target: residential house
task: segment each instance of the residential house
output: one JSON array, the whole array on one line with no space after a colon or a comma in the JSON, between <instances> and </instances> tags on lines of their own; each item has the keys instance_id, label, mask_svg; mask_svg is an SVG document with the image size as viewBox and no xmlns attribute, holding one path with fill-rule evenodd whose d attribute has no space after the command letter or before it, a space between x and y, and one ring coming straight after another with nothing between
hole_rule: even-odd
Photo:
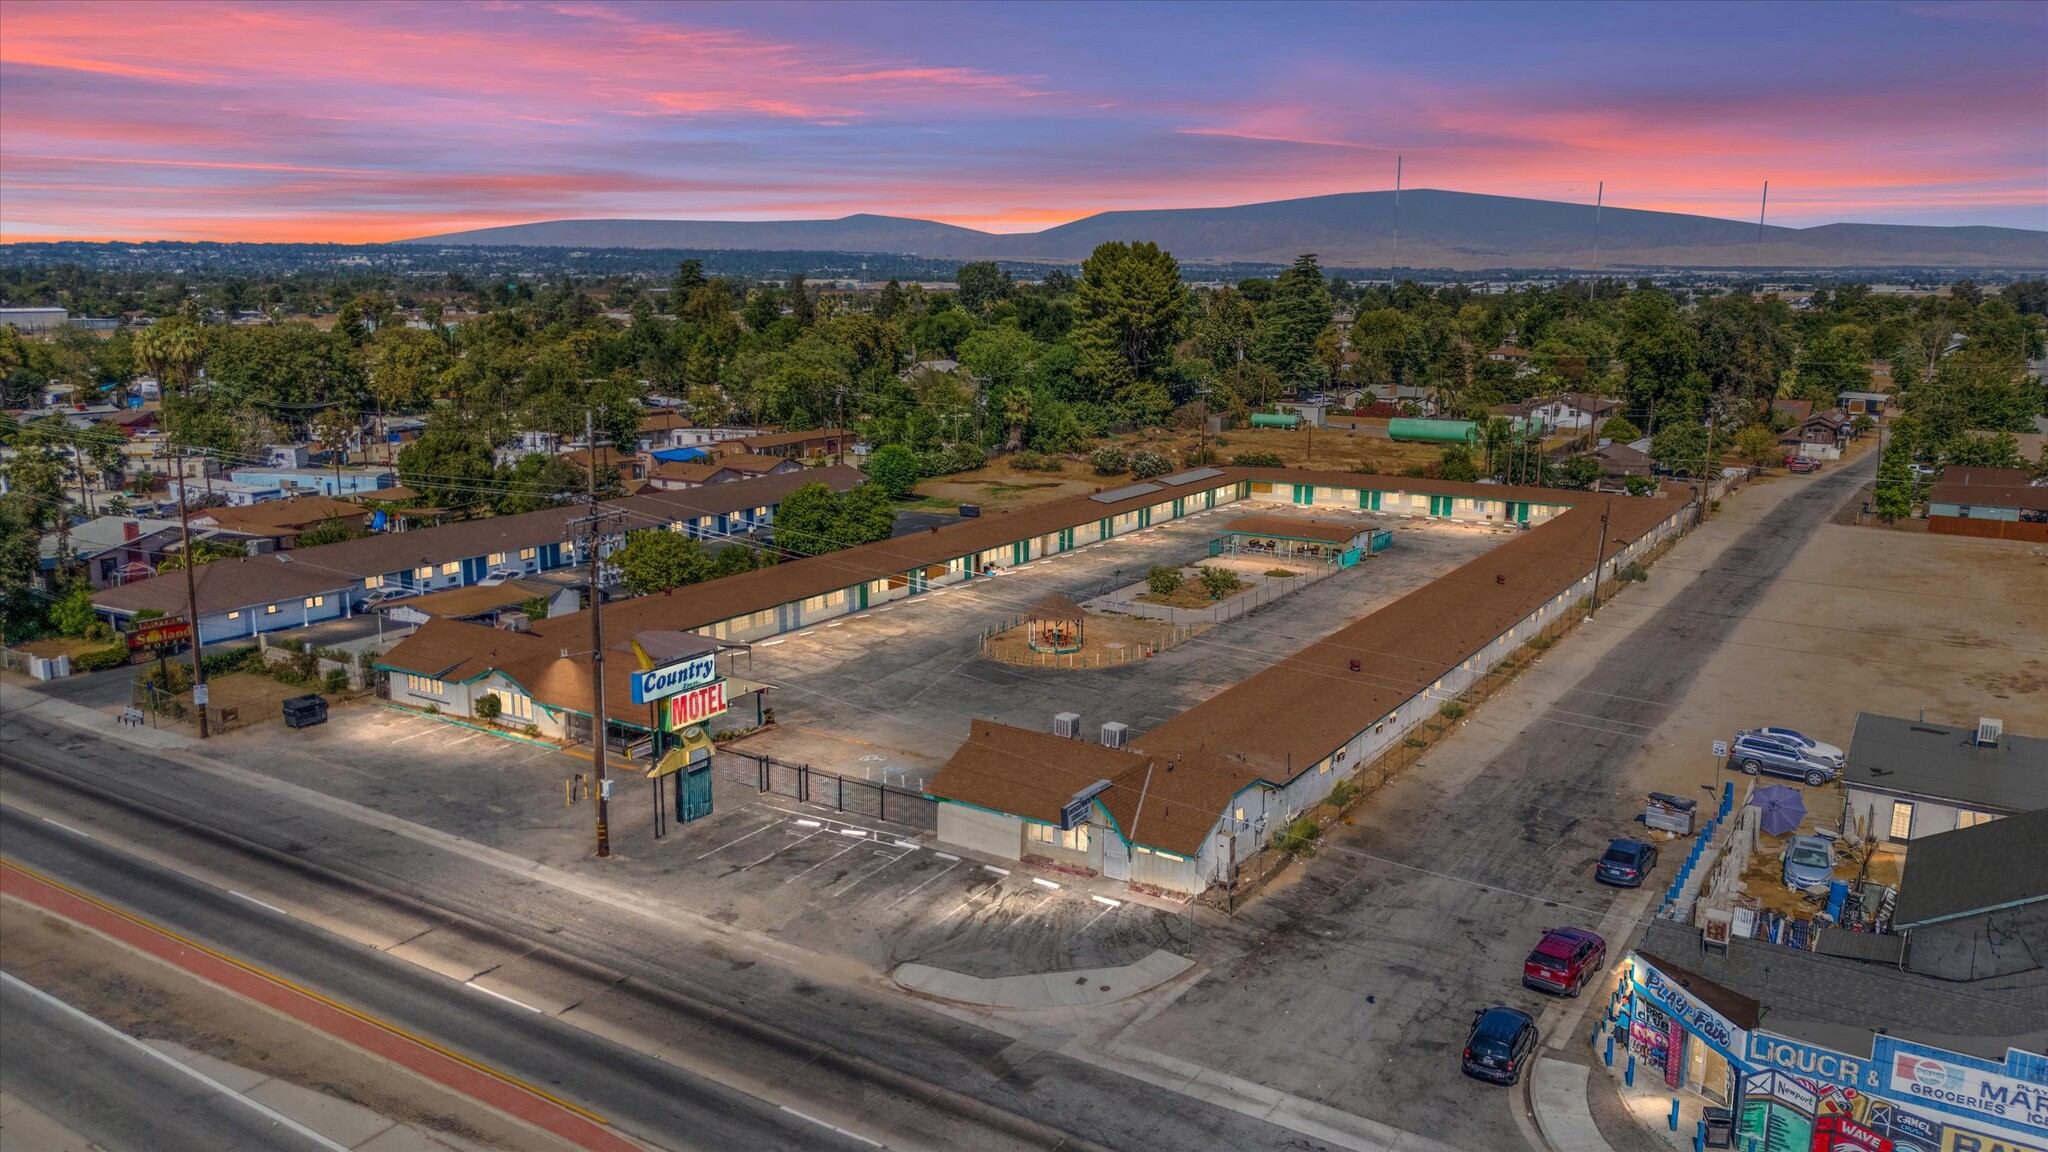
<instances>
[{"instance_id":1,"label":"residential house","mask_svg":"<svg viewBox=\"0 0 2048 1152\"><path fill-rule=\"evenodd\" d=\"M647 464L639 457L601 446L595 454L598 470L616 469L620 481L629 488L646 479ZM570 463L580 471L586 472L590 470L593 457L591 450L586 448L578 448L561 454L563 459Z\"/></svg>"},{"instance_id":2,"label":"residential house","mask_svg":"<svg viewBox=\"0 0 2048 1152\"><path fill-rule=\"evenodd\" d=\"M1778 441L1788 455L1798 455L1813 459L1840 459L1841 446L1849 437L1850 421L1840 409L1831 409L1809 416L1778 435Z\"/></svg>"},{"instance_id":3,"label":"residential house","mask_svg":"<svg viewBox=\"0 0 2048 1152\"><path fill-rule=\"evenodd\" d=\"M141 435L158 432L161 412L155 409L149 410L132 410L110 419L107 423L119 429L123 434L131 439Z\"/></svg>"},{"instance_id":4,"label":"residential house","mask_svg":"<svg viewBox=\"0 0 2048 1152\"><path fill-rule=\"evenodd\" d=\"M280 563L285 554L220 559L197 565L191 573L197 606L200 643L207 644L252 637L262 633L296 628L349 615L349 591L356 582L343 574L307 565ZM99 592L94 597L95 609L125 632L139 612L150 611L173 616L188 612L185 580L160 578L133 582Z\"/></svg>"},{"instance_id":5,"label":"residential house","mask_svg":"<svg viewBox=\"0 0 2048 1152\"><path fill-rule=\"evenodd\" d=\"M1883 392L1861 391L1845 391L1839 394L1837 406L1852 418L1861 415L1867 415L1874 419L1879 418L1887 411L1891 400L1890 395Z\"/></svg>"},{"instance_id":6,"label":"residential house","mask_svg":"<svg viewBox=\"0 0 2048 1152\"><path fill-rule=\"evenodd\" d=\"M180 528L176 520L105 516L68 529L68 544L73 559L84 566L87 579L94 588L109 588L133 580L148 579L167 551L175 547L180 537ZM42 537L40 544L40 566L46 588L55 591L55 573L59 565L60 535L53 532Z\"/></svg>"},{"instance_id":7,"label":"residential house","mask_svg":"<svg viewBox=\"0 0 2048 1152\"><path fill-rule=\"evenodd\" d=\"M1929 531L1937 533L2048 543L2048 485L2036 485L2026 469L1951 467L1946 468L1930 492L1927 513Z\"/></svg>"},{"instance_id":8,"label":"residential house","mask_svg":"<svg viewBox=\"0 0 2048 1152\"><path fill-rule=\"evenodd\" d=\"M1773 413L1784 413L1792 424L1797 424L1811 417L1814 411L1814 401L1802 399L1775 399L1770 402L1769 411Z\"/></svg>"},{"instance_id":9,"label":"residential house","mask_svg":"<svg viewBox=\"0 0 2048 1152\"><path fill-rule=\"evenodd\" d=\"M642 419L636 449L641 452L690 447L693 442L688 435L695 430L695 424L680 412L665 410L647 413Z\"/></svg>"},{"instance_id":10,"label":"residential house","mask_svg":"<svg viewBox=\"0 0 2048 1152\"><path fill-rule=\"evenodd\" d=\"M1917 839L1912 843L1892 918L1892 930L1912 934L1907 967L1916 974L1956 981L1986 979L2035 969L2041 962L2032 949L2009 947L2012 939L2048 939L2048 807Z\"/></svg>"},{"instance_id":11,"label":"residential house","mask_svg":"<svg viewBox=\"0 0 2048 1152\"><path fill-rule=\"evenodd\" d=\"M701 461L674 462L658 461L648 470L645 478L648 487L657 490L676 490L768 475L778 475L804 472L806 467L795 460L771 455L739 454Z\"/></svg>"},{"instance_id":12,"label":"residential house","mask_svg":"<svg viewBox=\"0 0 2048 1152\"><path fill-rule=\"evenodd\" d=\"M1627 444L1607 442L1602 444L1594 453L1601 465L1603 475L1609 477L1653 476L1655 463L1644 451Z\"/></svg>"},{"instance_id":13,"label":"residential house","mask_svg":"<svg viewBox=\"0 0 2048 1152\"><path fill-rule=\"evenodd\" d=\"M733 443L733 447L748 453L779 456L797 459L838 454L852 445L853 433L842 429L821 429L815 430L776 433L742 438Z\"/></svg>"},{"instance_id":14,"label":"residential house","mask_svg":"<svg viewBox=\"0 0 2048 1152\"><path fill-rule=\"evenodd\" d=\"M1981 720L1975 726L1859 713L1842 777L1846 788L1845 823L1850 834L1858 832L1892 843L1909 844L1921 838L2048 807L2048 740L2002 732L1996 720Z\"/></svg>"},{"instance_id":15,"label":"residential house","mask_svg":"<svg viewBox=\"0 0 2048 1152\"><path fill-rule=\"evenodd\" d=\"M289 493L282 487L240 483L210 477L203 480L189 480L171 479L166 485L167 500L174 504L181 498L196 507L204 500L209 506L222 501L226 507L244 507L260 503L284 500Z\"/></svg>"},{"instance_id":16,"label":"residential house","mask_svg":"<svg viewBox=\"0 0 2048 1152\"><path fill-rule=\"evenodd\" d=\"M390 487L396 483L395 473L388 468L337 469L252 467L235 469L228 475L237 483L283 487L289 490L305 490L332 497L341 497Z\"/></svg>"},{"instance_id":17,"label":"residential house","mask_svg":"<svg viewBox=\"0 0 2048 1152\"><path fill-rule=\"evenodd\" d=\"M300 534L323 523L335 521L361 532L366 526L371 511L362 505L321 496L308 495L235 507L205 510L191 517L192 524L251 541L253 552L294 548Z\"/></svg>"},{"instance_id":18,"label":"residential house","mask_svg":"<svg viewBox=\"0 0 2048 1152\"><path fill-rule=\"evenodd\" d=\"M1486 360L1497 363L1506 363L1514 365L1514 376L1519 379L1531 377L1539 373L1529 350L1512 345L1502 345L1486 354Z\"/></svg>"},{"instance_id":19,"label":"residential house","mask_svg":"<svg viewBox=\"0 0 2048 1152\"><path fill-rule=\"evenodd\" d=\"M1581 392L1566 392L1551 396L1534 398L1517 404L1495 406L1494 411L1515 418L1525 419L1543 428L1574 431L1594 431L1609 418L1621 412L1623 405L1621 401Z\"/></svg>"}]
</instances>

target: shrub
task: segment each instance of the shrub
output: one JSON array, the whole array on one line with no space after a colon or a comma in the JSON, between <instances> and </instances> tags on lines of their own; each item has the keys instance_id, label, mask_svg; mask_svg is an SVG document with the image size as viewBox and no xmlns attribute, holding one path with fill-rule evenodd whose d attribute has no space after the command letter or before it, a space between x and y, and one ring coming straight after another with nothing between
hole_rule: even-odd
<instances>
[{"instance_id":1,"label":"shrub","mask_svg":"<svg viewBox=\"0 0 2048 1152\"><path fill-rule=\"evenodd\" d=\"M1633 496L1646 496L1655 492L1657 487L1655 481L1648 477L1638 476L1630 476L1624 479L1624 487L1627 494Z\"/></svg>"},{"instance_id":2,"label":"shrub","mask_svg":"<svg viewBox=\"0 0 2048 1152\"><path fill-rule=\"evenodd\" d=\"M1121 447L1107 446L1094 451L1090 457L1090 463L1095 473L1101 476L1119 476L1130 469L1130 458Z\"/></svg>"},{"instance_id":3,"label":"shrub","mask_svg":"<svg viewBox=\"0 0 2048 1152\"><path fill-rule=\"evenodd\" d=\"M1556 639L1547 635L1538 635L1530 639L1525 646L1538 651L1546 651L1554 645Z\"/></svg>"},{"instance_id":4,"label":"shrub","mask_svg":"<svg viewBox=\"0 0 2048 1152\"><path fill-rule=\"evenodd\" d=\"M1011 467L1020 471L1033 471L1054 473L1063 471L1064 462L1057 457L1044 453L1026 450L1016 453L1010 460Z\"/></svg>"},{"instance_id":5,"label":"shrub","mask_svg":"<svg viewBox=\"0 0 2048 1152\"><path fill-rule=\"evenodd\" d=\"M1178 568L1166 566L1153 566L1147 573L1147 583L1152 593L1162 597L1170 596L1184 584L1184 577Z\"/></svg>"},{"instance_id":6,"label":"shrub","mask_svg":"<svg viewBox=\"0 0 2048 1152\"><path fill-rule=\"evenodd\" d=\"M347 671L341 668L335 668L327 671L324 677L323 688L328 694L340 694L346 692L349 687L349 679Z\"/></svg>"},{"instance_id":7,"label":"shrub","mask_svg":"<svg viewBox=\"0 0 2048 1152\"><path fill-rule=\"evenodd\" d=\"M1648 578L1647 568L1639 561L1632 561L1617 572L1616 579L1623 582L1646 582Z\"/></svg>"},{"instance_id":8,"label":"shrub","mask_svg":"<svg viewBox=\"0 0 2048 1152\"><path fill-rule=\"evenodd\" d=\"M1275 849L1297 855L1310 856L1314 854L1316 844L1323 831L1310 816L1304 815L1296 818L1275 834L1271 844Z\"/></svg>"},{"instance_id":9,"label":"shrub","mask_svg":"<svg viewBox=\"0 0 2048 1152\"><path fill-rule=\"evenodd\" d=\"M910 495L923 470L923 463L911 449L901 444L888 444L877 449L869 455L865 463L865 470L870 480L882 486L892 498L901 499Z\"/></svg>"},{"instance_id":10,"label":"shrub","mask_svg":"<svg viewBox=\"0 0 2048 1152\"><path fill-rule=\"evenodd\" d=\"M536 725L529 723L522 730L522 734L528 737L538 738L540 734L539 730Z\"/></svg>"},{"instance_id":11,"label":"shrub","mask_svg":"<svg viewBox=\"0 0 2048 1152\"><path fill-rule=\"evenodd\" d=\"M1338 781L1324 801L1334 807L1341 809L1350 803L1358 794L1358 786L1354 780L1348 778Z\"/></svg>"},{"instance_id":12,"label":"shrub","mask_svg":"<svg viewBox=\"0 0 2048 1152\"><path fill-rule=\"evenodd\" d=\"M1140 480L1165 475L1174 470L1173 462L1167 457L1158 453L1142 450L1132 454L1129 459L1133 476Z\"/></svg>"},{"instance_id":13,"label":"shrub","mask_svg":"<svg viewBox=\"0 0 2048 1152\"><path fill-rule=\"evenodd\" d=\"M71 665L75 672L94 672L107 670L126 664L129 658L129 653L125 643L81 652L72 657Z\"/></svg>"},{"instance_id":14,"label":"shrub","mask_svg":"<svg viewBox=\"0 0 2048 1152\"><path fill-rule=\"evenodd\" d=\"M437 704L428 703L423 710L425 714L432 715L439 715L440 710Z\"/></svg>"},{"instance_id":15,"label":"shrub","mask_svg":"<svg viewBox=\"0 0 2048 1152\"><path fill-rule=\"evenodd\" d=\"M1218 461L1218 455L1214 449L1205 447L1199 447L1185 451L1182 455L1182 466L1187 467L1192 467L1212 465Z\"/></svg>"},{"instance_id":16,"label":"shrub","mask_svg":"<svg viewBox=\"0 0 2048 1152\"><path fill-rule=\"evenodd\" d=\"M502 702L499 697L494 694L487 694L478 698L474 704L474 710L476 715L487 722L495 721L502 712Z\"/></svg>"},{"instance_id":17,"label":"shrub","mask_svg":"<svg viewBox=\"0 0 2048 1152\"><path fill-rule=\"evenodd\" d=\"M1428 742L1422 739L1413 736L1404 738L1403 745L1410 748L1420 749L1428 747Z\"/></svg>"},{"instance_id":18,"label":"shrub","mask_svg":"<svg viewBox=\"0 0 2048 1152\"><path fill-rule=\"evenodd\" d=\"M968 471L984 466L987 461L987 452L978 445L967 443L957 443L925 453L920 460L922 471L928 475L940 475Z\"/></svg>"},{"instance_id":19,"label":"shrub","mask_svg":"<svg viewBox=\"0 0 2048 1152\"><path fill-rule=\"evenodd\" d=\"M1439 715L1447 720L1454 721L1461 719L1466 713L1466 709L1462 705L1455 702L1444 702L1438 710Z\"/></svg>"},{"instance_id":20,"label":"shrub","mask_svg":"<svg viewBox=\"0 0 2048 1152\"><path fill-rule=\"evenodd\" d=\"M1210 566L1205 566L1200 569L1200 580L1203 588L1211 600L1217 600L1242 587L1242 581L1235 573L1227 569Z\"/></svg>"},{"instance_id":21,"label":"shrub","mask_svg":"<svg viewBox=\"0 0 2048 1152\"><path fill-rule=\"evenodd\" d=\"M250 669L252 660L260 659L260 650L252 645L204 655L200 664L209 678Z\"/></svg>"},{"instance_id":22,"label":"shrub","mask_svg":"<svg viewBox=\"0 0 2048 1152\"><path fill-rule=\"evenodd\" d=\"M1254 451L1238 453L1233 456L1231 462L1234 466L1247 467L1284 467L1284 460L1279 454L1272 452Z\"/></svg>"},{"instance_id":23,"label":"shrub","mask_svg":"<svg viewBox=\"0 0 2048 1152\"><path fill-rule=\"evenodd\" d=\"M1276 567L1265 571L1264 575L1270 578L1279 579L1290 578L1296 575L1295 571Z\"/></svg>"}]
</instances>

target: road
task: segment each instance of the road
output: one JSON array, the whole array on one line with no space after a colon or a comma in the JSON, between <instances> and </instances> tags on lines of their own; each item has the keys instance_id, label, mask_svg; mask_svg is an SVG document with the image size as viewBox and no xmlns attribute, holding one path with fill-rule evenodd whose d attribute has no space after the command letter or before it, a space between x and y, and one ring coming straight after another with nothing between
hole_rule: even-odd
<instances>
[{"instance_id":1,"label":"road","mask_svg":"<svg viewBox=\"0 0 2048 1152\"><path fill-rule=\"evenodd\" d=\"M0 1077L9 1091L67 1128L111 1152L333 1152L342 1147L239 1095L11 976L0 972Z\"/></svg>"},{"instance_id":2,"label":"road","mask_svg":"<svg viewBox=\"0 0 2048 1152\"><path fill-rule=\"evenodd\" d=\"M623 1132L661 1147L835 1147L834 1127L897 1148L1326 1148L1334 1145L1063 1054L1054 1042L1019 1038L918 1008L814 957L778 954L777 943L608 902L229 779L64 727L15 716L0 750L0 833L11 857L603 1114Z\"/></svg>"},{"instance_id":3,"label":"road","mask_svg":"<svg viewBox=\"0 0 2048 1152\"><path fill-rule=\"evenodd\" d=\"M1544 929L1569 923L1602 931L1618 951L1677 863L1673 851L1645 891L1621 892L1592 884L1591 867L1609 837L1629 835L1644 798L1629 773L1645 739L1682 701L1699 670L1808 537L1870 474L1875 454L1837 470L1740 495L1737 500L1783 499L1713 555L1710 532L1681 541L1670 568L1651 568L1653 587L1684 582L1686 569L1704 568L1659 609L1639 609L1624 598L1542 657L1541 668L1479 710L1466 728L1357 810L1355 827L1337 829L1312 864L1234 919L1215 918L1198 925L1196 958L1214 971L1180 1002L1132 1032L1130 1041L1468 1148L1504 1148L1522 1143L1518 1097L1459 1077L1455 1062L1474 1008L1505 1002L1535 1013L1549 1040L1569 1049L1593 997L1557 1002L1519 987L1522 958ZM1273 1027L1243 1027L1264 1012ZM1714 779L1702 749L1702 781Z\"/></svg>"}]
</instances>

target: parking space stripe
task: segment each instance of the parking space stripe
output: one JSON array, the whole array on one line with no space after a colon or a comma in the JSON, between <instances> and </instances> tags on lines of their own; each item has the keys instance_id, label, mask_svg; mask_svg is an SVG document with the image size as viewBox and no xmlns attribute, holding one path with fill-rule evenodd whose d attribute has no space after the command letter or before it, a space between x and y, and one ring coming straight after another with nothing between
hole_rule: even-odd
<instances>
[{"instance_id":1,"label":"parking space stripe","mask_svg":"<svg viewBox=\"0 0 2048 1152\"><path fill-rule=\"evenodd\" d=\"M795 841L739 868L740 871L749 870L756 866L767 862L783 852L800 844L818 834L816 832L806 836L800 837Z\"/></svg>"},{"instance_id":2,"label":"parking space stripe","mask_svg":"<svg viewBox=\"0 0 2048 1152\"><path fill-rule=\"evenodd\" d=\"M943 869L900 896L884 908L893 908L919 891L948 873L958 866L957 862Z\"/></svg>"},{"instance_id":3,"label":"parking space stripe","mask_svg":"<svg viewBox=\"0 0 2048 1152\"><path fill-rule=\"evenodd\" d=\"M892 864L903 858L904 854L892 856L887 856L879 863L841 887L828 891L828 895L835 897L842 897L863 882L882 871Z\"/></svg>"},{"instance_id":4,"label":"parking space stripe","mask_svg":"<svg viewBox=\"0 0 2048 1152\"><path fill-rule=\"evenodd\" d=\"M785 885L792 883L819 867L834 860L859 846L850 844L840 850L802 870L802 871L784 880Z\"/></svg>"},{"instance_id":5,"label":"parking space stripe","mask_svg":"<svg viewBox=\"0 0 2048 1152\"><path fill-rule=\"evenodd\" d=\"M775 828L776 824L770 823L695 857L696 860L702 860L726 848L757 835Z\"/></svg>"}]
</instances>

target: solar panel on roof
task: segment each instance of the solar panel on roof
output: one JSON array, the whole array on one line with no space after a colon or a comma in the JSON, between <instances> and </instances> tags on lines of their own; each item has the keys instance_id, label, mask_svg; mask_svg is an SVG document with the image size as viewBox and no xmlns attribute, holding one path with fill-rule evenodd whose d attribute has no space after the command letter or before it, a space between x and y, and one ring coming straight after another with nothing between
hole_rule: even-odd
<instances>
[{"instance_id":1,"label":"solar panel on roof","mask_svg":"<svg viewBox=\"0 0 2048 1152\"><path fill-rule=\"evenodd\" d=\"M1092 495L1091 499L1100 503L1111 504L1142 495L1162 491L1158 484L1148 483L1140 483L1113 490Z\"/></svg>"},{"instance_id":2,"label":"solar panel on roof","mask_svg":"<svg viewBox=\"0 0 2048 1152\"><path fill-rule=\"evenodd\" d=\"M1202 468L1159 478L1159 483L1174 486L1181 486L1203 480L1214 478L1223 475L1221 469L1211 468Z\"/></svg>"}]
</instances>

